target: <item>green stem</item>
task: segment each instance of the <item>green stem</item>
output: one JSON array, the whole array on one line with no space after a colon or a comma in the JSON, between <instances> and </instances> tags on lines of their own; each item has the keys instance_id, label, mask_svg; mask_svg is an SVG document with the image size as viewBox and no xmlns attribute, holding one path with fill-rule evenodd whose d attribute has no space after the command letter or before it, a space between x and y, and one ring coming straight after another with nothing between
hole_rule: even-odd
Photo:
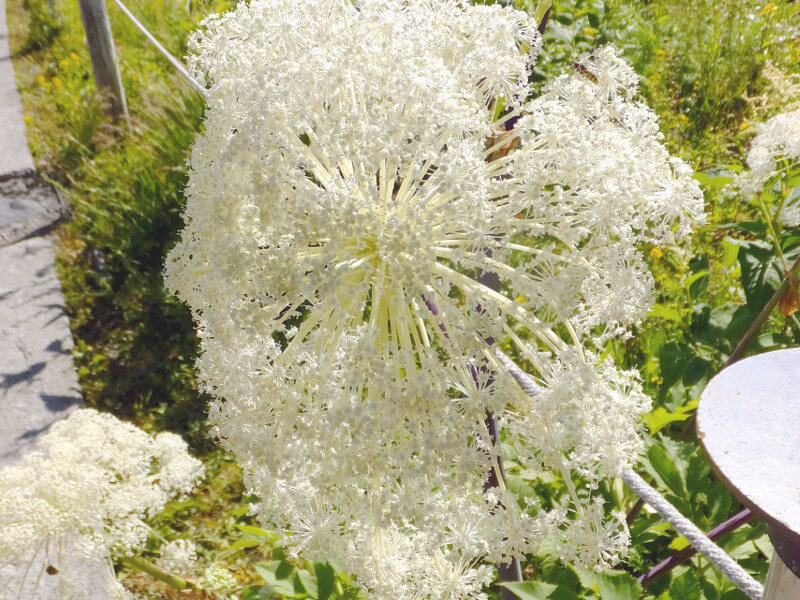
<instances>
[{"instance_id":1,"label":"green stem","mask_svg":"<svg viewBox=\"0 0 800 600\"><path fill-rule=\"evenodd\" d=\"M197 587L194 581L188 580L172 574L154 564L147 561L139 557L129 556L119 558L119 563L126 567L141 571L162 582L175 589L181 590Z\"/></svg>"},{"instance_id":2,"label":"green stem","mask_svg":"<svg viewBox=\"0 0 800 600\"><path fill-rule=\"evenodd\" d=\"M764 202L761 194L759 192L758 199L765 220L768 226L769 231L775 245L776 250L782 262L784 273L790 270L782 251L780 239L777 234L770 214Z\"/></svg>"}]
</instances>

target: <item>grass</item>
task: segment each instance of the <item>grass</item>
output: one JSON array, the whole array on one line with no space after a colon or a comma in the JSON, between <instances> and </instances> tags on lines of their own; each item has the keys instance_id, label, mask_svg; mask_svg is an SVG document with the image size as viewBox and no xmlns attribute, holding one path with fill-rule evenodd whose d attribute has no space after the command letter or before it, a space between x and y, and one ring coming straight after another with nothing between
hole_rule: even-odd
<instances>
[{"instance_id":1,"label":"grass","mask_svg":"<svg viewBox=\"0 0 800 600\"><path fill-rule=\"evenodd\" d=\"M187 153L203 118L204 103L113 5L109 9L131 116L130 125L110 122L102 113L102 99L96 94L76 2L55 2L56 19L51 17L44 0L28 0L9 3L9 19L18 85L22 94L31 147L39 169L66 198L72 210L71 219L61 228L58 264L75 343L74 356L86 403L154 428L181 431L199 453L211 449L203 427L204 398L195 390L194 358L198 349L188 310L163 290L161 272L166 252L174 242L181 222ZM186 9L168 2L133 2L130 7L173 53L183 56L186 37L205 13L225 6L209 2Z\"/></svg>"}]
</instances>

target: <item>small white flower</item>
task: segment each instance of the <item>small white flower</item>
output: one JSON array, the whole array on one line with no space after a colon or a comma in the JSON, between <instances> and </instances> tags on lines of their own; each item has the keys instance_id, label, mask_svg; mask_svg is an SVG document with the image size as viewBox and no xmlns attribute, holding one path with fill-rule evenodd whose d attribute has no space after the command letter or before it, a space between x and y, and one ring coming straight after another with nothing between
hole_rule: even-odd
<instances>
[{"instance_id":1,"label":"small white flower","mask_svg":"<svg viewBox=\"0 0 800 600\"><path fill-rule=\"evenodd\" d=\"M753 140L747 158L749 169L740 176L739 185L745 192L758 193L772 180L781 179L800 164L800 109L776 115L758 126L757 135ZM800 203L796 187L789 191L789 197L785 199L778 214L774 215L785 227L800 227Z\"/></svg>"},{"instance_id":2,"label":"small white flower","mask_svg":"<svg viewBox=\"0 0 800 600\"><path fill-rule=\"evenodd\" d=\"M206 568L200 581L202 588L209 591L226 592L239 586L235 578L228 570L218 563L213 563Z\"/></svg>"},{"instance_id":3,"label":"small white flower","mask_svg":"<svg viewBox=\"0 0 800 600\"><path fill-rule=\"evenodd\" d=\"M197 550L195 544L191 540L179 539L164 544L160 550L159 565L166 570L178 574L187 574L191 573L195 566L197 561Z\"/></svg>"}]
</instances>

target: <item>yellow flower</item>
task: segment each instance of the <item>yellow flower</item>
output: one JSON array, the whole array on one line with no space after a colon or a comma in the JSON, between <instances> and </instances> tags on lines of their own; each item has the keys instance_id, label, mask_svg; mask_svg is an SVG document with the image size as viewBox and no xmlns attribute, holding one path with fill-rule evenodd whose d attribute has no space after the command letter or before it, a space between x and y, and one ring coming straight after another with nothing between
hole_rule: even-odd
<instances>
[{"instance_id":1,"label":"yellow flower","mask_svg":"<svg viewBox=\"0 0 800 600\"><path fill-rule=\"evenodd\" d=\"M70 59L77 62L78 61L80 60L79 56L74 52L71 52L69 56Z\"/></svg>"},{"instance_id":2,"label":"yellow flower","mask_svg":"<svg viewBox=\"0 0 800 600\"><path fill-rule=\"evenodd\" d=\"M584 34L588 36L594 36L596 32L595 28L590 27L586 27L583 31Z\"/></svg>"},{"instance_id":3,"label":"yellow flower","mask_svg":"<svg viewBox=\"0 0 800 600\"><path fill-rule=\"evenodd\" d=\"M31 122L32 121L32 117L28 115L24 115L23 117L23 121L27 124Z\"/></svg>"},{"instance_id":4,"label":"yellow flower","mask_svg":"<svg viewBox=\"0 0 800 600\"><path fill-rule=\"evenodd\" d=\"M773 15L777 11L777 7L774 2L770 2L763 7L761 11L761 16L769 16Z\"/></svg>"},{"instance_id":5,"label":"yellow flower","mask_svg":"<svg viewBox=\"0 0 800 600\"><path fill-rule=\"evenodd\" d=\"M51 80L52 84L57 88L63 88L63 82L56 76L55 76L51 78Z\"/></svg>"},{"instance_id":6,"label":"yellow flower","mask_svg":"<svg viewBox=\"0 0 800 600\"><path fill-rule=\"evenodd\" d=\"M657 247L653 247L649 253L651 258L655 260L659 259L663 256L663 252Z\"/></svg>"},{"instance_id":7,"label":"yellow flower","mask_svg":"<svg viewBox=\"0 0 800 600\"><path fill-rule=\"evenodd\" d=\"M40 74L36 76L35 80L38 85L45 87L47 86L47 81L44 75Z\"/></svg>"},{"instance_id":8,"label":"yellow flower","mask_svg":"<svg viewBox=\"0 0 800 600\"><path fill-rule=\"evenodd\" d=\"M523 295L519 295L516 297L516 301L519 303L523 303L527 301L527 298Z\"/></svg>"},{"instance_id":9,"label":"yellow flower","mask_svg":"<svg viewBox=\"0 0 800 600\"><path fill-rule=\"evenodd\" d=\"M70 64L68 59L61 59L58 63L59 69L63 70L67 68Z\"/></svg>"},{"instance_id":10,"label":"yellow flower","mask_svg":"<svg viewBox=\"0 0 800 600\"><path fill-rule=\"evenodd\" d=\"M659 377L654 375L650 380L653 384L659 385L663 383L663 379Z\"/></svg>"}]
</instances>

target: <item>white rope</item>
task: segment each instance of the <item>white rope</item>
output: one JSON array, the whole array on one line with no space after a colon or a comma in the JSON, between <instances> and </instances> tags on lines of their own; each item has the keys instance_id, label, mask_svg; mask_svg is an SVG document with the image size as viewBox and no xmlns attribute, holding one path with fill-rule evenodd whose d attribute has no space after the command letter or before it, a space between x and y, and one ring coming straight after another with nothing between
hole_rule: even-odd
<instances>
[{"instance_id":1,"label":"white rope","mask_svg":"<svg viewBox=\"0 0 800 600\"><path fill-rule=\"evenodd\" d=\"M114 0L122 11L157 49L160 52L166 57L169 61L186 79L190 84L201 93L205 95L206 89L198 81L191 76L184 65L164 48L158 41L136 18L120 0Z\"/></svg>"},{"instance_id":2,"label":"white rope","mask_svg":"<svg viewBox=\"0 0 800 600\"><path fill-rule=\"evenodd\" d=\"M499 360L526 393L532 396L538 395L540 388L536 382L505 354L497 349L496 354Z\"/></svg>"},{"instance_id":3,"label":"white rope","mask_svg":"<svg viewBox=\"0 0 800 600\"><path fill-rule=\"evenodd\" d=\"M631 469L627 469L622 472L622 479L637 495L654 508L659 515L671 524L676 531L685 537L696 550L700 552L735 585L750 598L754 600L761 600L763 593L763 586L751 576L717 545L709 539L705 535L697 526L684 516L642 478Z\"/></svg>"},{"instance_id":4,"label":"white rope","mask_svg":"<svg viewBox=\"0 0 800 600\"><path fill-rule=\"evenodd\" d=\"M686 538L695 549L702 554L739 589L753 600L761 600L763 593L763 586L751 576L696 526L665 499L662 495L631 469L625 469L620 476L633 492L655 509L660 516L672 525L677 532ZM497 355L500 361L526 393L533 395L538 394L539 387L533 379L516 365L509 357L498 350Z\"/></svg>"}]
</instances>

